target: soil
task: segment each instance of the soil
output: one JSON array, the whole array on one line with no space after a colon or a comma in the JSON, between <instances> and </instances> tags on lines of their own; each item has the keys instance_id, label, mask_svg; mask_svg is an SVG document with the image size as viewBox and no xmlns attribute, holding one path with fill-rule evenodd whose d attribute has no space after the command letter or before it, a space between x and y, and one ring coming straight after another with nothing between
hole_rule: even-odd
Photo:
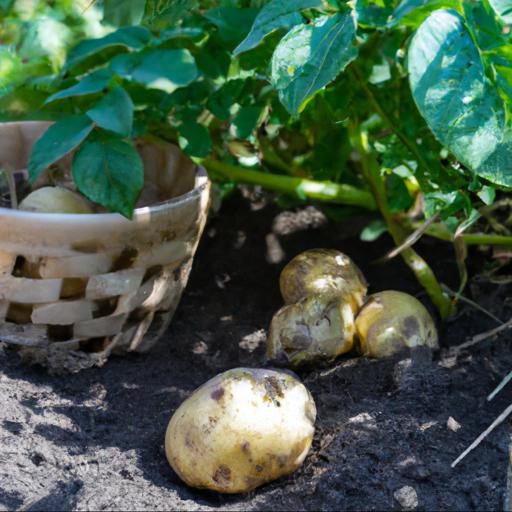
<instances>
[{"instance_id":1,"label":"soil","mask_svg":"<svg viewBox=\"0 0 512 512\"><path fill-rule=\"evenodd\" d=\"M362 268L374 292L390 288L411 292L431 307L399 257L383 265L373 263L392 246L385 236L372 243L360 242L357 235L364 219L344 224L329 222L316 208L282 212L261 198L249 201L237 195L226 202L209 223L197 254L189 285L172 324L162 341L147 355L111 359L105 367L63 377L48 375L44 369L23 367L14 351L0 348L0 508L31 510L370 510L396 510L417 504L417 510L497 510L505 507L509 436L509 424L501 425L453 470L449 465L512 401L511 385L490 403L485 398L512 367L511 332L483 341L450 359L445 350L497 325L494 320L463 302L456 316L440 329L442 352L432 355L423 353L376 361L346 356L330 367L301 373L301 377L312 393L319 409L314 445L303 467L292 475L244 495L227 496L192 489L183 484L166 463L163 446L164 432L172 412L195 388L221 371L238 366L260 366L265 364L265 331L274 312L282 305L277 283L280 270L291 257L310 247L333 247L348 253ZM511 317L510 286L493 284L480 277L469 288L474 300L503 320ZM457 287L457 270L449 244L426 241L417 246L451 288ZM477 254L472 254L472 274L483 269L486 262Z\"/></svg>"}]
</instances>

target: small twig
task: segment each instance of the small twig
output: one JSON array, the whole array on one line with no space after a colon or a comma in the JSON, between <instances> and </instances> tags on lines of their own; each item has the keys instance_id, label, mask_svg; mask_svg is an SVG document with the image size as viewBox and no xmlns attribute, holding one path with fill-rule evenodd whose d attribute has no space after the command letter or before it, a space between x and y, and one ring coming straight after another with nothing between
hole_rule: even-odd
<instances>
[{"instance_id":1,"label":"small twig","mask_svg":"<svg viewBox=\"0 0 512 512\"><path fill-rule=\"evenodd\" d=\"M441 284L442 289L451 296L455 297L462 302L464 302L481 312L488 316L498 323L498 324L503 325L504 323L503 321L477 303L466 297L462 295L458 295L458 293L453 291L445 284Z\"/></svg>"},{"instance_id":2,"label":"small twig","mask_svg":"<svg viewBox=\"0 0 512 512\"><path fill-rule=\"evenodd\" d=\"M378 263L390 260L395 257L399 255L402 251L413 246L422 236L431 224L437 221L439 217L439 213L437 213L429 219L418 228L410 235L406 238L404 242L394 249L389 252L385 255L377 260Z\"/></svg>"},{"instance_id":3,"label":"small twig","mask_svg":"<svg viewBox=\"0 0 512 512\"><path fill-rule=\"evenodd\" d=\"M84 8L81 14L83 15L95 4L97 0L91 0L88 5Z\"/></svg>"},{"instance_id":4,"label":"small twig","mask_svg":"<svg viewBox=\"0 0 512 512\"><path fill-rule=\"evenodd\" d=\"M505 376L505 377L489 396L487 397L487 401L491 401L508 383L512 378L512 371Z\"/></svg>"},{"instance_id":5,"label":"small twig","mask_svg":"<svg viewBox=\"0 0 512 512\"><path fill-rule=\"evenodd\" d=\"M463 458L480 444L489 434L509 416L512 412L512 404L510 404L493 422L483 433L479 435L471 445L453 462L452 461L451 467L454 468Z\"/></svg>"},{"instance_id":6,"label":"small twig","mask_svg":"<svg viewBox=\"0 0 512 512\"><path fill-rule=\"evenodd\" d=\"M450 352L453 356L457 354L462 350L469 347L474 345L484 340L494 336L499 333L512 327L512 319L503 324L491 330L477 335L472 338L466 342L459 345L451 348Z\"/></svg>"}]
</instances>

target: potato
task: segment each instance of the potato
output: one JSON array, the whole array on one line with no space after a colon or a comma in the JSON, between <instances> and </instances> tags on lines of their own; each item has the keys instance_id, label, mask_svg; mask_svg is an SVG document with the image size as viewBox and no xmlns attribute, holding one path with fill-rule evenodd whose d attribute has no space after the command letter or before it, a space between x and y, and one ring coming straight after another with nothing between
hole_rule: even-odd
<instances>
[{"instance_id":1,"label":"potato","mask_svg":"<svg viewBox=\"0 0 512 512\"><path fill-rule=\"evenodd\" d=\"M22 210L43 213L64 213L87 214L94 213L93 209L88 201L80 195L65 188L59 187L43 187L29 194L19 205L19 209Z\"/></svg>"},{"instance_id":2,"label":"potato","mask_svg":"<svg viewBox=\"0 0 512 512\"><path fill-rule=\"evenodd\" d=\"M427 310L417 299L405 293L397 291L384 291L370 296L367 302L361 309L356 318L356 334L359 339L361 351L365 356L380 358L395 354L408 347L426 346L433 349L438 347L438 336L434 322Z\"/></svg>"},{"instance_id":3,"label":"potato","mask_svg":"<svg viewBox=\"0 0 512 512\"><path fill-rule=\"evenodd\" d=\"M226 493L247 492L263 484L293 472L302 464L309 450L313 438L316 407L308 390L295 378L286 373L263 369L237 368L218 375L204 384L182 403L170 420L165 437L165 448L168 461L177 474L190 486Z\"/></svg>"},{"instance_id":4,"label":"potato","mask_svg":"<svg viewBox=\"0 0 512 512\"><path fill-rule=\"evenodd\" d=\"M273 317L268 335L267 356L293 367L332 361L339 355L349 351L352 347L355 331L353 307L351 303L345 302L344 298L338 298L327 295L315 295L301 299L295 304L284 306Z\"/></svg>"},{"instance_id":5,"label":"potato","mask_svg":"<svg viewBox=\"0 0 512 512\"><path fill-rule=\"evenodd\" d=\"M280 276L280 285L281 293L286 304L293 304L305 297L316 294L342 296L350 303L355 314L363 302L368 286L361 271L348 256L336 250L328 249L311 249L296 256L285 266Z\"/></svg>"}]
</instances>

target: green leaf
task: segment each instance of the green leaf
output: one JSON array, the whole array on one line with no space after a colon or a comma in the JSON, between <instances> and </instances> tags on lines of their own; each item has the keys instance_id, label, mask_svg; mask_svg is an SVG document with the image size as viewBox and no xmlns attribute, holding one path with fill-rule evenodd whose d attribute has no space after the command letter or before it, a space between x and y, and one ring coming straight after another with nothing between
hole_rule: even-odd
<instances>
[{"instance_id":1,"label":"green leaf","mask_svg":"<svg viewBox=\"0 0 512 512\"><path fill-rule=\"evenodd\" d=\"M232 122L232 125L234 129L234 133L237 138L244 139L248 138L253 132L257 126L262 110L262 106L249 106L245 107L242 107L236 114Z\"/></svg>"},{"instance_id":2,"label":"green leaf","mask_svg":"<svg viewBox=\"0 0 512 512\"><path fill-rule=\"evenodd\" d=\"M489 0L489 4L490 3L494 10L503 21L507 24L512 24L512 0Z\"/></svg>"},{"instance_id":3,"label":"green leaf","mask_svg":"<svg viewBox=\"0 0 512 512\"><path fill-rule=\"evenodd\" d=\"M373 0L357 0L355 9L356 7L358 25L364 27L377 28L386 26L388 18L393 14L393 10L390 7L378 5L377 6Z\"/></svg>"},{"instance_id":4,"label":"green leaf","mask_svg":"<svg viewBox=\"0 0 512 512\"><path fill-rule=\"evenodd\" d=\"M196 27L170 27L160 33L159 38L159 45L167 41L179 39L188 39L193 41L198 42L205 37L205 32L202 28Z\"/></svg>"},{"instance_id":5,"label":"green leaf","mask_svg":"<svg viewBox=\"0 0 512 512\"><path fill-rule=\"evenodd\" d=\"M465 195L458 191L454 191L448 193L432 192L424 194L424 212L427 219L439 212L443 220L445 220L456 213L461 210L467 205L467 201Z\"/></svg>"},{"instance_id":6,"label":"green leaf","mask_svg":"<svg viewBox=\"0 0 512 512\"><path fill-rule=\"evenodd\" d=\"M396 174L393 173L388 175L386 180L389 210L393 214L397 214L403 211L407 210L413 206L414 201L409 194L404 180Z\"/></svg>"},{"instance_id":7,"label":"green leaf","mask_svg":"<svg viewBox=\"0 0 512 512\"><path fill-rule=\"evenodd\" d=\"M113 72L119 75L124 78L130 79L133 72L140 63L142 57L141 53L137 52L138 53L126 53L120 54L114 57L110 62L110 67Z\"/></svg>"},{"instance_id":8,"label":"green leaf","mask_svg":"<svg viewBox=\"0 0 512 512\"><path fill-rule=\"evenodd\" d=\"M303 19L299 10L317 7L322 7L322 0L273 0L264 6L258 14L253 24L249 33L243 41L234 49L234 57L255 47L261 42L263 38L274 30L282 28L289 29L301 23Z\"/></svg>"},{"instance_id":9,"label":"green leaf","mask_svg":"<svg viewBox=\"0 0 512 512\"><path fill-rule=\"evenodd\" d=\"M240 79L233 80L229 80L222 85L219 89L209 96L207 105L209 110L220 119L227 120L231 117L233 107L236 107L236 104L245 86L245 81Z\"/></svg>"},{"instance_id":10,"label":"green leaf","mask_svg":"<svg viewBox=\"0 0 512 512\"><path fill-rule=\"evenodd\" d=\"M74 149L86 138L93 128L94 124L87 116L82 115L65 118L50 126L40 139L34 144L28 166L30 180L33 182L48 166L57 161Z\"/></svg>"},{"instance_id":11,"label":"green leaf","mask_svg":"<svg viewBox=\"0 0 512 512\"><path fill-rule=\"evenodd\" d=\"M198 2L197 0L147 0L144 16L144 23L153 27L154 28L162 28L174 25L181 20L197 6Z\"/></svg>"},{"instance_id":12,"label":"green leaf","mask_svg":"<svg viewBox=\"0 0 512 512\"><path fill-rule=\"evenodd\" d=\"M509 103L512 105L512 67L495 66L496 74L496 80L498 85L503 92L506 96Z\"/></svg>"},{"instance_id":13,"label":"green leaf","mask_svg":"<svg viewBox=\"0 0 512 512\"><path fill-rule=\"evenodd\" d=\"M96 134L85 142L76 153L73 160L72 171L73 178L80 192L91 200L125 216L131 219L136 202L144 184L144 172L142 160L133 145L117 136L104 134Z\"/></svg>"},{"instance_id":14,"label":"green leaf","mask_svg":"<svg viewBox=\"0 0 512 512\"><path fill-rule=\"evenodd\" d=\"M134 108L133 102L128 94L122 87L116 86L106 95L91 109L86 114L101 128L117 133L122 136L127 137L131 135L132 128L133 124Z\"/></svg>"},{"instance_id":15,"label":"green leaf","mask_svg":"<svg viewBox=\"0 0 512 512\"><path fill-rule=\"evenodd\" d=\"M232 61L230 53L217 42L211 39L206 44L202 45L201 50L195 56L196 62L199 69L206 77L214 79L227 77Z\"/></svg>"},{"instance_id":16,"label":"green leaf","mask_svg":"<svg viewBox=\"0 0 512 512\"><path fill-rule=\"evenodd\" d=\"M417 31L410 45L408 59L409 79L412 92L418 108L437 138L466 166L480 176L498 185L512 187L512 135L505 125L505 107L499 93L486 77L485 70L479 51L465 25L463 17L453 10L440 10L432 14Z\"/></svg>"},{"instance_id":17,"label":"green leaf","mask_svg":"<svg viewBox=\"0 0 512 512\"><path fill-rule=\"evenodd\" d=\"M118 27L136 25L140 23L145 12L146 0L103 0L103 21Z\"/></svg>"},{"instance_id":18,"label":"green leaf","mask_svg":"<svg viewBox=\"0 0 512 512\"><path fill-rule=\"evenodd\" d=\"M54 94L47 99L44 103L49 103L59 99L61 99L97 93L103 90L109 83L113 76L113 73L107 69L100 69L89 74L84 77L76 84L68 88L62 90Z\"/></svg>"},{"instance_id":19,"label":"green leaf","mask_svg":"<svg viewBox=\"0 0 512 512\"><path fill-rule=\"evenodd\" d=\"M360 235L360 240L367 242L372 242L376 240L383 234L387 231L387 227L384 221L379 219L372 222L365 227L362 231Z\"/></svg>"},{"instance_id":20,"label":"green leaf","mask_svg":"<svg viewBox=\"0 0 512 512\"><path fill-rule=\"evenodd\" d=\"M298 114L303 104L319 90L336 78L339 73L357 56L358 51L354 44L356 35L356 24L355 17L351 11L329 17L324 16L318 19L314 23L295 27L280 41L273 55L271 76L273 85L279 92L280 100L290 113Z\"/></svg>"},{"instance_id":21,"label":"green leaf","mask_svg":"<svg viewBox=\"0 0 512 512\"><path fill-rule=\"evenodd\" d=\"M14 0L0 0L0 11L6 16L11 7L14 2Z\"/></svg>"},{"instance_id":22,"label":"green leaf","mask_svg":"<svg viewBox=\"0 0 512 512\"><path fill-rule=\"evenodd\" d=\"M179 128L179 145L184 152L190 156L204 158L210 153L212 144L209 132L204 126L191 119L184 122Z\"/></svg>"},{"instance_id":23,"label":"green leaf","mask_svg":"<svg viewBox=\"0 0 512 512\"><path fill-rule=\"evenodd\" d=\"M140 63L135 69L132 74L132 80L143 83L151 87L160 88L170 92L178 87L186 86L195 80L198 74L198 70L193 56L187 49L155 49L145 54Z\"/></svg>"},{"instance_id":24,"label":"green leaf","mask_svg":"<svg viewBox=\"0 0 512 512\"><path fill-rule=\"evenodd\" d=\"M418 27L433 11L440 9L456 9L461 5L459 0L403 0L395 10L389 23L389 26L394 26L398 24Z\"/></svg>"},{"instance_id":25,"label":"green leaf","mask_svg":"<svg viewBox=\"0 0 512 512\"><path fill-rule=\"evenodd\" d=\"M493 188L489 186L484 186L477 194L484 204L489 205L493 204L495 200L496 196L496 190Z\"/></svg>"},{"instance_id":26,"label":"green leaf","mask_svg":"<svg viewBox=\"0 0 512 512\"><path fill-rule=\"evenodd\" d=\"M481 1L475 4L469 3L464 3L464 10L466 25L472 33L476 43L482 51L487 52L500 47L504 44L508 44L508 41L504 41L502 33L502 26L487 1Z\"/></svg>"},{"instance_id":27,"label":"green leaf","mask_svg":"<svg viewBox=\"0 0 512 512\"><path fill-rule=\"evenodd\" d=\"M219 39L227 43L237 45L244 37L250 29L259 10L252 8L219 7L209 10L203 16L218 28Z\"/></svg>"},{"instance_id":28,"label":"green leaf","mask_svg":"<svg viewBox=\"0 0 512 512\"><path fill-rule=\"evenodd\" d=\"M151 33L146 29L142 27L124 27L102 38L85 40L81 42L69 52L68 58L63 69L68 70L92 56L105 49L112 48L119 50L128 49L137 50L143 48L149 41L151 37Z\"/></svg>"}]
</instances>

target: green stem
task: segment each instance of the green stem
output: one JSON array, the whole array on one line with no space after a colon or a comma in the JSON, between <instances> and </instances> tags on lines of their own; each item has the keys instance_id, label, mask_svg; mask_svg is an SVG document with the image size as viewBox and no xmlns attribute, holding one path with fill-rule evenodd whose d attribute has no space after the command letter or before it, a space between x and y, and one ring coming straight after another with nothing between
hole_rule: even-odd
<instances>
[{"instance_id":1,"label":"green stem","mask_svg":"<svg viewBox=\"0 0 512 512\"><path fill-rule=\"evenodd\" d=\"M496 245L503 246L512 246L512 236L497 235L491 234L477 234L463 234L461 237L466 245L483 245L492 246ZM454 236L448 229L440 224L432 224L425 232L426 235L445 241L452 242L454 241Z\"/></svg>"},{"instance_id":2,"label":"green stem","mask_svg":"<svg viewBox=\"0 0 512 512\"><path fill-rule=\"evenodd\" d=\"M340 184L324 181L317 181L262 172L252 170L218 161L207 157L202 163L211 175L240 183L259 185L267 189L287 194L333 203L356 206L375 211L376 205L373 197L370 192L345 184Z\"/></svg>"},{"instance_id":3,"label":"green stem","mask_svg":"<svg viewBox=\"0 0 512 512\"><path fill-rule=\"evenodd\" d=\"M353 146L359 153L363 175L371 187L376 203L386 223L389 232L397 246L402 245L407 237L405 230L393 217L389 209L385 187L380 172L378 163L369 146L366 135L359 127L351 127L350 132ZM449 298L445 295L433 271L422 257L411 248L406 248L401 252L401 256L423 286L438 309L442 318L447 318L453 310L453 305Z\"/></svg>"}]
</instances>

